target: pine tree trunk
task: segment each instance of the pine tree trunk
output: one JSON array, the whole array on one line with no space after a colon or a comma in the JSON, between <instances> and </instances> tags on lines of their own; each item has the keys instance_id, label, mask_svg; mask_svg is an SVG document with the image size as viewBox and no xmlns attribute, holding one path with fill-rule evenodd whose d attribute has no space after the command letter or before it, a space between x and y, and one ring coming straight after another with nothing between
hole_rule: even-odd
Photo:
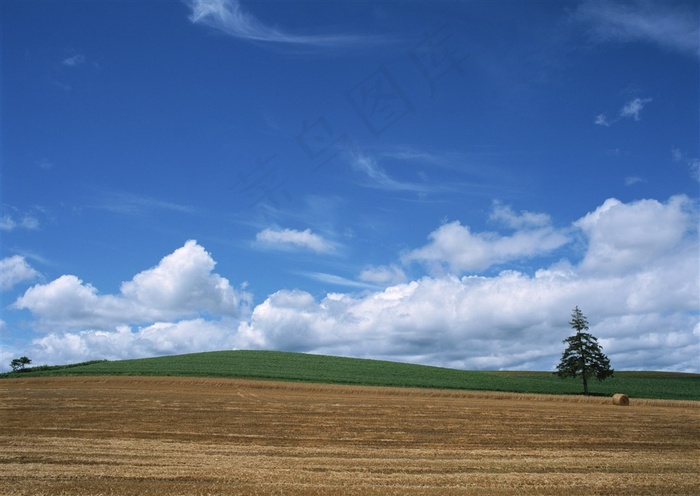
<instances>
[{"instance_id":1,"label":"pine tree trunk","mask_svg":"<svg viewBox=\"0 0 700 496\"><path fill-rule=\"evenodd\" d=\"M588 387L587 375L585 374L583 374L583 381L584 395L588 395L589 394Z\"/></svg>"}]
</instances>

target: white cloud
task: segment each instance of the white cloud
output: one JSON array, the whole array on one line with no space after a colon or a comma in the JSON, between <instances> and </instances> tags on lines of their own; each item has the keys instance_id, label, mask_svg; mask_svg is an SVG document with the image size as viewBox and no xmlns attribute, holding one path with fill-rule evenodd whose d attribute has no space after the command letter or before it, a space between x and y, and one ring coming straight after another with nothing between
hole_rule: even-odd
<instances>
[{"instance_id":1,"label":"white cloud","mask_svg":"<svg viewBox=\"0 0 700 496\"><path fill-rule=\"evenodd\" d=\"M43 324L71 327L101 323L109 323L117 321L122 318L129 319L131 311L130 303L120 298L111 295L99 296L95 287L89 284L83 284L83 281L72 275L64 275L46 284L39 284L30 288L13 304L13 308L29 310L38 317Z\"/></svg>"},{"instance_id":2,"label":"white cloud","mask_svg":"<svg viewBox=\"0 0 700 496\"><path fill-rule=\"evenodd\" d=\"M108 328L127 323L140 323L183 318L203 313L236 317L250 301L250 294L235 291L226 279L213 272L215 261L196 241L190 240L185 245L166 257L155 267L142 271L129 281L122 283L119 295L100 295L95 287L82 281L74 275L64 275L46 284L39 284L29 289L13 304L13 308L30 310L38 319L43 328L69 328L92 327Z\"/></svg>"},{"instance_id":3,"label":"white cloud","mask_svg":"<svg viewBox=\"0 0 700 496\"><path fill-rule=\"evenodd\" d=\"M448 268L452 273L477 272L502 263L546 254L566 244L570 240L565 233L550 226L550 220L548 215L524 212L517 216L509 207L495 203L491 218L518 230L509 236L491 232L475 233L467 226L463 226L458 220L443 225L429 235L430 243L423 247L404 254L402 260L405 264L414 261L424 263L433 270Z\"/></svg>"},{"instance_id":4,"label":"white cloud","mask_svg":"<svg viewBox=\"0 0 700 496\"><path fill-rule=\"evenodd\" d=\"M575 15L577 19L588 24L595 40L602 42L610 41L623 42L646 42L679 52L696 56L700 56L700 32L697 7L690 3L665 2L644 0L626 2L608 1L604 2L587 0L578 7Z\"/></svg>"},{"instance_id":5,"label":"white cloud","mask_svg":"<svg viewBox=\"0 0 700 496\"><path fill-rule=\"evenodd\" d=\"M241 329L265 348L303 351L312 349L328 339L325 331L333 327L333 318L329 315L325 315L324 308L319 306L308 292L297 290L280 290L267 298L264 302L255 307L249 323L241 323Z\"/></svg>"},{"instance_id":6,"label":"white cloud","mask_svg":"<svg viewBox=\"0 0 700 496\"><path fill-rule=\"evenodd\" d=\"M645 105L653 100L650 98L635 98L624 105L620 112L620 117L631 117L636 121L640 121L640 114Z\"/></svg>"},{"instance_id":7,"label":"white cloud","mask_svg":"<svg viewBox=\"0 0 700 496\"><path fill-rule=\"evenodd\" d=\"M30 281L40 276L40 274L26 262L25 258L19 255L5 258L0 260L0 290L3 291L10 289L21 282Z\"/></svg>"},{"instance_id":8,"label":"white cloud","mask_svg":"<svg viewBox=\"0 0 700 496\"><path fill-rule=\"evenodd\" d=\"M309 229L302 231L291 229L274 229L266 228L256 234L256 242L267 247L281 249L304 249L313 251L317 253L332 253L335 249L335 245L322 237L314 233Z\"/></svg>"},{"instance_id":9,"label":"white cloud","mask_svg":"<svg viewBox=\"0 0 700 496\"><path fill-rule=\"evenodd\" d=\"M205 311L220 315L238 315L241 304L247 300L248 296L239 294L231 287L228 280L213 272L216 263L207 251L193 240L188 240L185 245L163 259L156 267L140 272L130 281L124 282L121 287L123 297L138 304L142 308L154 309L155 316L151 319L171 318L183 314L188 315L196 312Z\"/></svg>"},{"instance_id":10,"label":"white cloud","mask_svg":"<svg viewBox=\"0 0 700 496\"><path fill-rule=\"evenodd\" d=\"M666 204L653 200L646 200L625 204L615 199L608 199L599 207L576 222L575 226L584 231L588 241L588 248L581 265L581 270L618 274L644 267L665 254L669 250L683 249L680 242L691 228L694 207L691 201L685 196L672 197Z\"/></svg>"},{"instance_id":11,"label":"white cloud","mask_svg":"<svg viewBox=\"0 0 700 496\"><path fill-rule=\"evenodd\" d=\"M372 44L388 41L387 39L370 36L348 35L294 35L279 28L266 25L251 14L244 11L238 0L185 0L191 9L190 21L196 24L201 24L236 38L256 42L260 42L313 47L342 47L351 45Z\"/></svg>"}]
</instances>

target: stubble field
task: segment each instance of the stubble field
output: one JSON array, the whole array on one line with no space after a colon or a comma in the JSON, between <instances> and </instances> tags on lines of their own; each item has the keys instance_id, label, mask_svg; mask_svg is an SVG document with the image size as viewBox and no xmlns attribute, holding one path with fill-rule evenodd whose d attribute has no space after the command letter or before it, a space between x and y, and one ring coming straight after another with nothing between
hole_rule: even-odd
<instances>
[{"instance_id":1,"label":"stubble field","mask_svg":"<svg viewBox=\"0 0 700 496\"><path fill-rule=\"evenodd\" d=\"M613 406L609 399L347 386L216 379L132 377L77 377L4 380L0 384L0 495L205 495L210 494L283 495L580 494L700 494L700 410L698 403L633 399L628 407Z\"/></svg>"}]
</instances>

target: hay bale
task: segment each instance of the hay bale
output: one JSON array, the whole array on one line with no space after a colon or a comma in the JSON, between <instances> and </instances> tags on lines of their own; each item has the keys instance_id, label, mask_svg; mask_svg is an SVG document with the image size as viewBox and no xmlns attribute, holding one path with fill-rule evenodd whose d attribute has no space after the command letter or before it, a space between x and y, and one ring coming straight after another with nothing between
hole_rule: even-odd
<instances>
[{"instance_id":1,"label":"hay bale","mask_svg":"<svg viewBox=\"0 0 700 496\"><path fill-rule=\"evenodd\" d=\"M625 394L618 393L613 395L613 403L614 405L623 406L628 406L629 404L629 397Z\"/></svg>"}]
</instances>

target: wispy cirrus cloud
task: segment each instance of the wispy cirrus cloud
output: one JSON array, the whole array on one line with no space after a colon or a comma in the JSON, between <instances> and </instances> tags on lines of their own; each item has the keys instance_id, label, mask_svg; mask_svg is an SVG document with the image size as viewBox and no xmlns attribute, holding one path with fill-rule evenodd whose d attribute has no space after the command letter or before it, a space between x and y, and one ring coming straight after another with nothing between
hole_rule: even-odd
<instances>
[{"instance_id":1,"label":"wispy cirrus cloud","mask_svg":"<svg viewBox=\"0 0 700 496\"><path fill-rule=\"evenodd\" d=\"M105 198L94 207L116 213L130 215L142 215L154 210L166 210L191 214L196 212L196 208L187 205L183 205L150 197L136 195L128 193L113 193L109 194L105 194Z\"/></svg>"},{"instance_id":2,"label":"wispy cirrus cloud","mask_svg":"<svg viewBox=\"0 0 700 496\"><path fill-rule=\"evenodd\" d=\"M305 35L290 33L280 28L269 26L257 19L254 15L244 11L238 0L184 0L191 9L190 21L195 24L200 24L222 32L230 36L246 41L322 48L342 47L374 44L388 41L387 37L361 35L327 34Z\"/></svg>"},{"instance_id":3,"label":"wispy cirrus cloud","mask_svg":"<svg viewBox=\"0 0 700 496\"><path fill-rule=\"evenodd\" d=\"M648 1L618 2L613 1L605 2L587 0L580 5L575 13L575 18L589 26L591 36L595 41L602 42L612 41L619 42L646 42L679 52L700 56L700 25L697 4L692 2L685 3Z\"/></svg>"},{"instance_id":4,"label":"wispy cirrus cloud","mask_svg":"<svg viewBox=\"0 0 700 496\"><path fill-rule=\"evenodd\" d=\"M362 185L371 188L393 191L413 192L420 194L425 194L439 191L441 187L423 182L410 182L397 180L389 175L381 166L374 157L356 152L350 159L352 168L363 176Z\"/></svg>"}]
</instances>

